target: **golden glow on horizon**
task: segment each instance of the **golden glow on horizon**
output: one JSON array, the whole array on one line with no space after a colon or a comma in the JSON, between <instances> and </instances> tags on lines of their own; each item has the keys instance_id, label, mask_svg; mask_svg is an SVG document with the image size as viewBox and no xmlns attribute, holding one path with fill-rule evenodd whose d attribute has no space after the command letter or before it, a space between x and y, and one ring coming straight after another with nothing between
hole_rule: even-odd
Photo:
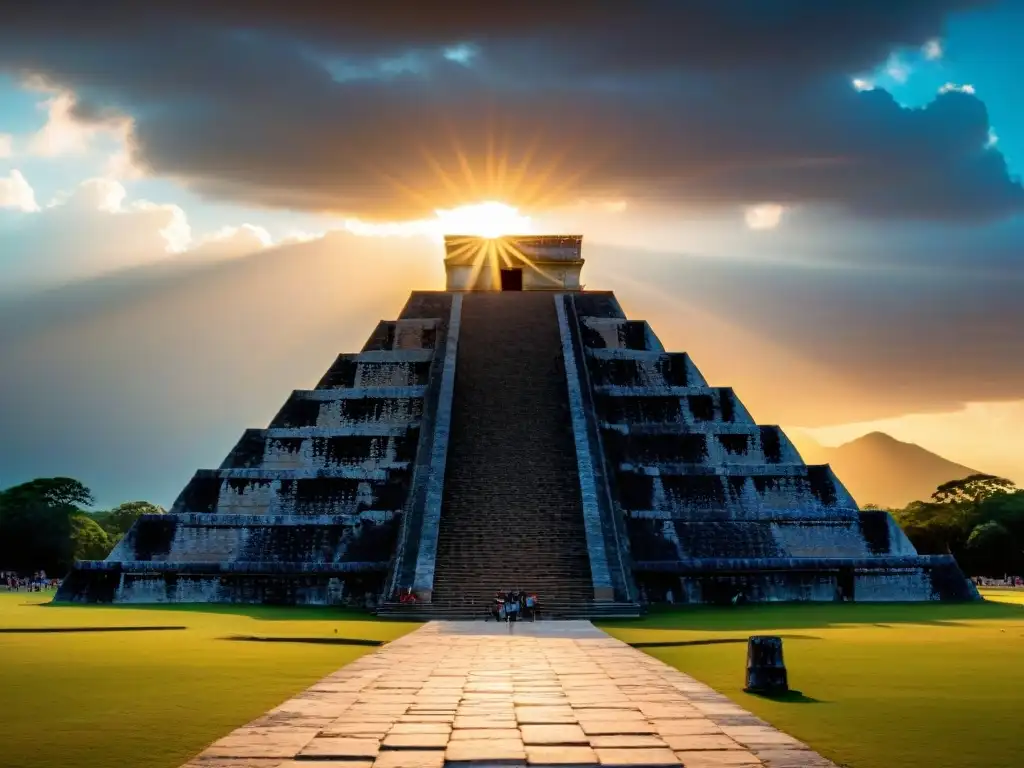
<instances>
[{"instance_id":1,"label":"golden glow on horizon","mask_svg":"<svg viewBox=\"0 0 1024 768\"><path fill-rule=\"evenodd\" d=\"M471 285L476 285L482 271L487 270L493 287L500 287L500 272L503 267L526 266L550 280L555 280L527 256L506 236L535 234L531 218L519 212L517 208L499 201L487 200L450 209L435 209L436 218L393 224L370 224L353 220L346 221L346 228L356 234L366 236L406 236L425 235L442 242L446 235L464 236L464 241L456 241L450 256L457 258L472 257Z\"/></svg>"},{"instance_id":2,"label":"golden glow on horizon","mask_svg":"<svg viewBox=\"0 0 1024 768\"><path fill-rule=\"evenodd\" d=\"M480 203L465 205L452 209L436 209L437 223L441 235L451 234L482 237L492 239L508 235L532 234L532 223L530 218L521 214L516 208L498 201L485 201Z\"/></svg>"},{"instance_id":3,"label":"golden glow on horizon","mask_svg":"<svg viewBox=\"0 0 1024 768\"><path fill-rule=\"evenodd\" d=\"M445 235L461 235L493 239L508 235L534 234L534 226L530 217L520 213L517 208L502 202L490 200L460 206L450 209L435 209L435 218L401 222L373 223L352 219L346 220L345 229L361 236L427 236L438 242L442 242Z\"/></svg>"}]
</instances>

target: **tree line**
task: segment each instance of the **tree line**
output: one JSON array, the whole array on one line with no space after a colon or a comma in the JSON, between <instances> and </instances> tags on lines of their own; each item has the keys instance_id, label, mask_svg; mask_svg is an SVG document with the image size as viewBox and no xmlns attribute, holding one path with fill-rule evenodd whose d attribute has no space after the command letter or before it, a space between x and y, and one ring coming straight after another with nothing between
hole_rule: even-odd
<instances>
[{"instance_id":1,"label":"tree line","mask_svg":"<svg viewBox=\"0 0 1024 768\"><path fill-rule=\"evenodd\" d=\"M16 571L24 575L44 569L51 576L61 577L70 569L76 559L89 560L105 558L142 514L165 514L164 508L146 501L129 501L108 510L89 510L95 504L91 491L78 480L63 477L37 479L0 491L0 571Z\"/></svg>"},{"instance_id":2,"label":"tree line","mask_svg":"<svg viewBox=\"0 0 1024 768\"><path fill-rule=\"evenodd\" d=\"M920 554L953 554L967 575L1000 578L1006 575L1024 576L1024 491L1008 479L986 474L976 474L939 485L929 500L912 502L904 508L889 510Z\"/></svg>"}]
</instances>

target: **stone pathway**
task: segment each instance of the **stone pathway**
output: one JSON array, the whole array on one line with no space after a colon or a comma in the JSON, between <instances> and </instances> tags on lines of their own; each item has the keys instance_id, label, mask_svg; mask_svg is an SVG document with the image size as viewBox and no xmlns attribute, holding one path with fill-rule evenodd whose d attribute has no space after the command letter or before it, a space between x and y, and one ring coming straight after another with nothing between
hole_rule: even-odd
<instances>
[{"instance_id":1,"label":"stone pathway","mask_svg":"<svg viewBox=\"0 0 1024 768\"><path fill-rule=\"evenodd\" d=\"M329 763L337 768L439 768L457 766L681 766L692 768L767 766L771 768L835 768L834 764L697 681L607 635L585 621L517 623L513 634L502 624L478 622L432 622L339 670L290 700L213 744L184 768L301 768Z\"/></svg>"}]
</instances>

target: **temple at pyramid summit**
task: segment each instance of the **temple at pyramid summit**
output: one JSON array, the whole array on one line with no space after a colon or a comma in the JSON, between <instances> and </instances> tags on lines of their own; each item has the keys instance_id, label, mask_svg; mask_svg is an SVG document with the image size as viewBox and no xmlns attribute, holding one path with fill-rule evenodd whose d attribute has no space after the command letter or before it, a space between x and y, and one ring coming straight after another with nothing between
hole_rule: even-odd
<instances>
[{"instance_id":1,"label":"temple at pyramid summit","mask_svg":"<svg viewBox=\"0 0 1024 768\"><path fill-rule=\"evenodd\" d=\"M666 351L646 321L626 318L612 292L583 289L582 236L446 237L446 291L413 291L396 319L379 322L360 352L338 354L314 388L293 391L267 428L246 430L219 468L197 470L167 515L142 516L105 561L78 562L57 593L59 601L272 603L361 606L394 615L482 618L497 590L520 589L538 593L542 617L635 616L645 603L727 603L739 601L906 601L978 599L978 593L951 556L920 556L887 511L861 510L827 465L806 465L779 426L757 424L730 387L710 386L687 353ZM397 596L412 593L416 601L399 603Z\"/></svg>"}]
</instances>

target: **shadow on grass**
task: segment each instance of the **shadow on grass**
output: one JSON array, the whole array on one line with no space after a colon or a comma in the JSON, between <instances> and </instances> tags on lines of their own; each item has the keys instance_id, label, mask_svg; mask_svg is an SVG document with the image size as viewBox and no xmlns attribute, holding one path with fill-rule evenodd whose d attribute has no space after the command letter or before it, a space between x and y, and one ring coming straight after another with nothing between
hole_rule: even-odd
<instances>
[{"instance_id":1,"label":"shadow on grass","mask_svg":"<svg viewBox=\"0 0 1024 768\"><path fill-rule=\"evenodd\" d=\"M55 627L33 628L0 628L0 634L46 634L69 633L110 632L129 632L152 631L187 630L187 626L128 626L124 627Z\"/></svg>"},{"instance_id":2,"label":"shadow on grass","mask_svg":"<svg viewBox=\"0 0 1024 768\"><path fill-rule=\"evenodd\" d=\"M173 604L151 603L116 604L108 603L59 603L49 602L36 605L51 610L58 610L70 608L100 608L124 611L142 610L175 613L232 615L267 621L359 621L376 622L380 620L368 611L324 606L285 606L238 604L194 603L177 603Z\"/></svg>"},{"instance_id":3,"label":"shadow on grass","mask_svg":"<svg viewBox=\"0 0 1024 768\"><path fill-rule=\"evenodd\" d=\"M724 607L710 606L652 607L649 613L640 619L601 620L600 626L607 628L638 629L672 629L696 631L752 631L790 629L820 629L845 625L914 624L954 627L965 627L964 621L1024 620L1024 606L984 601L957 603L796 603L750 604Z\"/></svg>"},{"instance_id":4,"label":"shadow on grass","mask_svg":"<svg viewBox=\"0 0 1024 768\"><path fill-rule=\"evenodd\" d=\"M664 648L711 645L728 644L747 644L748 638L743 637L735 638L714 638L684 641L660 641L627 643L633 647L639 649L654 648ZM810 635L780 635L781 639L800 640L821 640L822 638Z\"/></svg>"},{"instance_id":5,"label":"shadow on grass","mask_svg":"<svg viewBox=\"0 0 1024 768\"><path fill-rule=\"evenodd\" d=\"M770 696L748 691L743 691L747 695L771 702L783 704L826 704L830 702L814 698L806 695L799 691L791 690L784 694Z\"/></svg>"},{"instance_id":6,"label":"shadow on grass","mask_svg":"<svg viewBox=\"0 0 1024 768\"><path fill-rule=\"evenodd\" d=\"M289 637L233 635L219 639L231 641L256 642L285 643L295 643L373 647L379 647L386 641L349 638L313 637Z\"/></svg>"}]
</instances>

